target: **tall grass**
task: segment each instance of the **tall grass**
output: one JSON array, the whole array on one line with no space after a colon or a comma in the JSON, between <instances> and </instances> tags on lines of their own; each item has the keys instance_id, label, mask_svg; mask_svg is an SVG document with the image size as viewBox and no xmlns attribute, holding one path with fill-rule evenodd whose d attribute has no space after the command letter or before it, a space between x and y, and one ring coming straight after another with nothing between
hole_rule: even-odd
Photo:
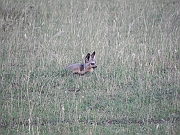
<instances>
[{"instance_id":1,"label":"tall grass","mask_svg":"<svg viewBox=\"0 0 180 135\"><path fill-rule=\"evenodd\" d=\"M0 52L0 61L1 65L0 72L1 105L0 130L0 134L108 134L179 134L180 116L180 45L180 31L179 27L180 21L180 2L176 1L161 0L153 1L138 0L132 1L117 0L107 1L84 1L80 0L76 1L60 1L56 0L52 1L43 0L35 1L30 1L2 0L0 8L1 39ZM87 53L96 50L96 61L98 68L92 73L83 76L73 75L64 70L67 65L73 63L83 61Z\"/></svg>"}]
</instances>

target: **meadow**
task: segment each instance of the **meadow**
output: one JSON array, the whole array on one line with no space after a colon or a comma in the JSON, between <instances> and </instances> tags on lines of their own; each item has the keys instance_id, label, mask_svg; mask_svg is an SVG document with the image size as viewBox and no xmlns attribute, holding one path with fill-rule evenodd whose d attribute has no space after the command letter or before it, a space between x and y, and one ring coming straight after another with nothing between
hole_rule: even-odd
<instances>
[{"instance_id":1,"label":"meadow","mask_svg":"<svg viewBox=\"0 0 180 135\"><path fill-rule=\"evenodd\" d=\"M26 134L37 135L103 135L116 135L179 135L180 133L180 22L180 2L176 0L96 0L75 0L1 0L0 5L0 100L1 107L0 112L0 134L15 134L22 135ZM83 62L87 53L96 51L96 64L98 67L92 73L88 73L83 76L75 75L65 70L67 65L78 62Z\"/></svg>"}]
</instances>

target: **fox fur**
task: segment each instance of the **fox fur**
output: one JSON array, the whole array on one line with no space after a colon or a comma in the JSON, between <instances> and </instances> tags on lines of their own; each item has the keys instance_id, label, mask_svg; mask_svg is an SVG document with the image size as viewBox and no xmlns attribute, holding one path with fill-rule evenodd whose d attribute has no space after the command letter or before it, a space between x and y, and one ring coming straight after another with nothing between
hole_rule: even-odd
<instances>
[{"instance_id":1,"label":"fox fur","mask_svg":"<svg viewBox=\"0 0 180 135\"><path fill-rule=\"evenodd\" d=\"M92 54L88 53L85 58L85 63L76 63L72 64L67 67L66 68L66 69L71 71L75 74L83 75L88 72L92 72L94 68L98 68L97 67L95 64L95 50Z\"/></svg>"}]
</instances>

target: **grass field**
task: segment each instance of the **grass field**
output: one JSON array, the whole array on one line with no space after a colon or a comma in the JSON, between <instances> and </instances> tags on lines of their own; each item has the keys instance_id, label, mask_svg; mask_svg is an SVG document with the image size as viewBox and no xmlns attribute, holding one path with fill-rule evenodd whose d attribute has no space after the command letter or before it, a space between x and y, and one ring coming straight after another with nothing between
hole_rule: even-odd
<instances>
[{"instance_id":1,"label":"grass field","mask_svg":"<svg viewBox=\"0 0 180 135\"><path fill-rule=\"evenodd\" d=\"M124 135L180 135L180 22L180 2L176 0L96 0L89 0L85 1L81 0L6 0L1 0L0 9L0 95L1 110L0 111L0 134L15 134L22 135L26 134L37 135L53 135L57 134L68 135L113 135L117 134ZM98 67L94 72L83 75L85 76L74 75L66 71L65 67L71 63L82 62L87 53L96 51L96 63Z\"/></svg>"}]
</instances>

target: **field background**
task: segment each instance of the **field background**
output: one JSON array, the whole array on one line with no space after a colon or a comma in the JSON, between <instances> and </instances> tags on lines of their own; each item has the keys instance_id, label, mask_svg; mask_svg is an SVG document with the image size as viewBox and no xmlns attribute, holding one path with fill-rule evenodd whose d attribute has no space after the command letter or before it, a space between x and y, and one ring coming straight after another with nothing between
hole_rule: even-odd
<instances>
[{"instance_id":1,"label":"field background","mask_svg":"<svg viewBox=\"0 0 180 135\"><path fill-rule=\"evenodd\" d=\"M66 135L72 134L89 135L109 135L113 134L148 135L180 135L180 22L180 2L177 0L91 0L84 1L80 0L0 0L0 102L1 106L0 113L0 134L17 134L22 135L26 134L43 135L59 134ZM64 70L67 65L76 62L83 62L87 53L96 51L96 63L98 67L93 73L89 73L83 76L73 75Z\"/></svg>"}]
</instances>

